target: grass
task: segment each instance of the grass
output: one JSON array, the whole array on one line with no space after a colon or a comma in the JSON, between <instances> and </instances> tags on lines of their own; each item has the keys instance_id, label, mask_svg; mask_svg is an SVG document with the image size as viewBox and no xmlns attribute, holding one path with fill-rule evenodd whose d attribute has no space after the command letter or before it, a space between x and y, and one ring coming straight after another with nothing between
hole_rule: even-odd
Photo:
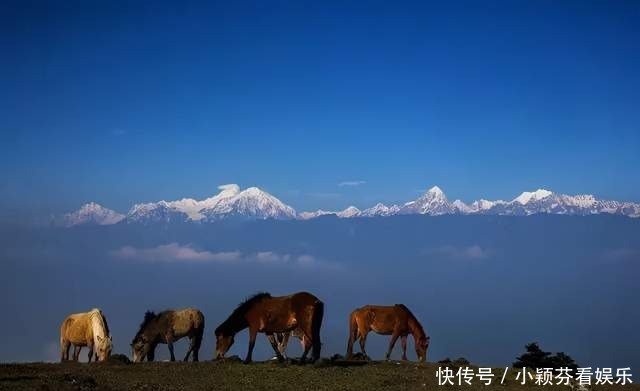
<instances>
[{"instance_id":1,"label":"grass","mask_svg":"<svg viewBox=\"0 0 640 391\"><path fill-rule=\"evenodd\" d=\"M17 364L0 364L0 389L25 390L183 390L305 390L433 390L437 389L456 390L532 390L542 388L532 383L522 387L515 378L515 372L509 371L504 385L499 385L503 369L494 369L494 383L489 387L483 385L475 378L471 385L439 386L435 375L439 364L425 364L398 362L373 362L360 366L336 366L326 360L318 364L298 365L290 363L263 362L246 365L233 360L211 362L191 363L174 363L162 362L135 364L128 364L116 362L85 364L71 363L53 364L39 363ZM593 386L594 390L619 390L640 391L640 386L635 384L622 386ZM560 390L570 388L565 386L551 387Z\"/></svg>"}]
</instances>

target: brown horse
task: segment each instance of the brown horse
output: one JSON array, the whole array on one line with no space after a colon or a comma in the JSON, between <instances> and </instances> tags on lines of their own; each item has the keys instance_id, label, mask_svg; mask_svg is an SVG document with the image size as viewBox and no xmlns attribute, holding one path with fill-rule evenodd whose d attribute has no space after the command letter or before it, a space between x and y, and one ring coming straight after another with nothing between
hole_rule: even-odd
<instances>
[{"instance_id":1,"label":"brown horse","mask_svg":"<svg viewBox=\"0 0 640 391\"><path fill-rule=\"evenodd\" d=\"M198 362L198 354L201 343L205 325L203 314L198 310L194 308L179 310L168 310L157 314L147 311L139 330L131 344L133 352L133 362L142 362L146 356L149 362L154 360L156 346L160 343L167 344L170 354L171 361L175 361L173 346L173 342L185 337L190 338L190 346L183 361L188 361L190 354L193 353L193 361Z\"/></svg>"},{"instance_id":2,"label":"brown horse","mask_svg":"<svg viewBox=\"0 0 640 391\"><path fill-rule=\"evenodd\" d=\"M287 296L273 297L268 293L258 293L239 305L227 319L215 329L216 341L216 357L221 359L233 344L235 334L244 329L249 327L249 341L248 354L243 362L247 363L251 362L257 333L262 332L266 334L279 360L284 360L273 334L287 332L300 328L304 334L304 352L301 360L304 362L309 351L313 347L312 356L313 362L319 358L321 349L320 332L324 309L324 303L308 292L300 292Z\"/></svg>"},{"instance_id":3,"label":"brown horse","mask_svg":"<svg viewBox=\"0 0 640 391\"><path fill-rule=\"evenodd\" d=\"M386 359L389 360L391 352L398 338L401 338L403 352L402 359L407 361L406 352L408 334L412 334L415 342L415 348L419 361L424 362L426 359L426 355L430 339L425 333L423 328L417 319L405 305L401 304L397 304L393 306L382 306L368 305L357 309L352 312L350 316L350 330L347 351L347 359L351 358L353 354L353 344L359 338L362 353L366 356L365 346L367 334L372 331L382 335L392 335L386 355Z\"/></svg>"},{"instance_id":4,"label":"brown horse","mask_svg":"<svg viewBox=\"0 0 640 391\"><path fill-rule=\"evenodd\" d=\"M72 314L67 317L60 326L61 361L65 361L69 359L69 350L71 345L74 345L73 361L78 361L81 349L85 346L89 347L88 360L90 363L95 353L95 361L105 361L110 356L112 348L112 341L106 319L100 309L95 308L88 312Z\"/></svg>"}]
</instances>

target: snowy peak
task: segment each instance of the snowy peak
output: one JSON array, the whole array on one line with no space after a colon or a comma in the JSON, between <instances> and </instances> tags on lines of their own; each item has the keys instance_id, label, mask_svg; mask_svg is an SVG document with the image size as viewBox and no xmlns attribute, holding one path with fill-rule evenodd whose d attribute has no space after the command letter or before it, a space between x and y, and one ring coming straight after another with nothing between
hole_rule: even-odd
<instances>
[{"instance_id":1,"label":"snowy peak","mask_svg":"<svg viewBox=\"0 0 640 391\"><path fill-rule=\"evenodd\" d=\"M473 202L470 206L471 210L474 212L480 212L484 211L489 210L495 206L496 205L505 204L506 202L502 200L492 201L490 201L485 199L481 199Z\"/></svg>"},{"instance_id":2,"label":"snowy peak","mask_svg":"<svg viewBox=\"0 0 640 391\"><path fill-rule=\"evenodd\" d=\"M168 206L175 211L186 214L190 220L197 221L205 217L201 212L202 210L215 207L218 203L231 198L240 193L240 187L235 184L229 184L218 186L220 192L216 195L206 199L199 201L193 199L187 198L180 200L167 203Z\"/></svg>"},{"instance_id":3,"label":"snowy peak","mask_svg":"<svg viewBox=\"0 0 640 391\"><path fill-rule=\"evenodd\" d=\"M215 204L200 211L201 214L209 221L227 218L266 219L292 219L296 217L295 210L270 194L256 187L251 187L239 192L239 188L233 188L229 187L224 189L225 197L220 199ZM225 185L228 186L238 186L236 185Z\"/></svg>"},{"instance_id":4,"label":"snowy peak","mask_svg":"<svg viewBox=\"0 0 640 391\"><path fill-rule=\"evenodd\" d=\"M523 192L511 202L517 202L523 205L525 205L531 201L536 201L541 200L553 194L552 192L544 189L539 189L533 192Z\"/></svg>"},{"instance_id":5,"label":"snowy peak","mask_svg":"<svg viewBox=\"0 0 640 391\"><path fill-rule=\"evenodd\" d=\"M468 214L473 212L473 208L466 204L462 201L458 199L452 203L453 208L458 212L464 214Z\"/></svg>"},{"instance_id":6,"label":"snowy peak","mask_svg":"<svg viewBox=\"0 0 640 391\"><path fill-rule=\"evenodd\" d=\"M350 206L345 209L341 211L336 213L337 216L341 218L348 218L360 216L361 212L357 207L353 206Z\"/></svg>"},{"instance_id":7,"label":"snowy peak","mask_svg":"<svg viewBox=\"0 0 640 391\"><path fill-rule=\"evenodd\" d=\"M388 216L395 214L401 209L398 205L393 205L389 207L381 203L377 203L377 204L369 208L368 208L361 212L361 215L365 217Z\"/></svg>"},{"instance_id":8,"label":"snowy peak","mask_svg":"<svg viewBox=\"0 0 640 391\"><path fill-rule=\"evenodd\" d=\"M403 214L416 214L439 215L455 213L456 209L448 200L445 194L437 185L431 188L424 194L414 201L408 202L398 211Z\"/></svg>"},{"instance_id":9,"label":"snowy peak","mask_svg":"<svg viewBox=\"0 0 640 391\"><path fill-rule=\"evenodd\" d=\"M89 202L76 211L66 214L63 219L64 225L68 227L72 226L88 224L101 225L109 225L114 224L122 220L125 216L112 210L104 207L94 202Z\"/></svg>"},{"instance_id":10,"label":"snowy peak","mask_svg":"<svg viewBox=\"0 0 640 391\"><path fill-rule=\"evenodd\" d=\"M235 184L225 184L227 185L222 185L218 186L218 189L221 190L219 194L211 198L226 198L231 197L237 195L240 191L240 189L239 185Z\"/></svg>"},{"instance_id":11,"label":"snowy peak","mask_svg":"<svg viewBox=\"0 0 640 391\"><path fill-rule=\"evenodd\" d=\"M428 190L426 194L430 194L434 196L435 197L445 197L444 193L438 186L434 186Z\"/></svg>"},{"instance_id":12,"label":"snowy peak","mask_svg":"<svg viewBox=\"0 0 640 391\"><path fill-rule=\"evenodd\" d=\"M362 211L355 206L351 206L341 211L327 211L320 209L314 212L303 212L298 215L299 218L306 220L328 215L335 215L340 218L366 217L389 216L397 214L400 209L400 207L396 205L389 207L381 203L375 205Z\"/></svg>"},{"instance_id":13,"label":"snowy peak","mask_svg":"<svg viewBox=\"0 0 640 391\"><path fill-rule=\"evenodd\" d=\"M321 216L330 215L335 215L336 213L337 212L323 210L321 209L316 210L318 211L310 212L302 212L298 214L298 218L305 220L316 218Z\"/></svg>"},{"instance_id":14,"label":"snowy peak","mask_svg":"<svg viewBox=\"0 0 640 391\"><path fill-rule=\"evenodd\" d=\"M227 184L217 187L221 191L214 196L201 200L186 198L175 201L161 201L153 203L137 204L129 211L126 221L139 223L162 222L212 221L230 217L252 219L262 219L271 218L282 219L295 217L295 211L276 198L256 187L252 187L241 191L239 186L235 184Z\"/></svg>"}]
</instances>

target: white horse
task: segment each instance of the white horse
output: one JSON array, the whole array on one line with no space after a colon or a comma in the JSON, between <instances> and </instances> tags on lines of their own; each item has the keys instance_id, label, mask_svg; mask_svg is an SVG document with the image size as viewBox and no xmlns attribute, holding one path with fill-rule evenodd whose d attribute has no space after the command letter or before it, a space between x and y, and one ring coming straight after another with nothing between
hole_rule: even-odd
<instances>
[{"instance_id":1,"label":"white horse","mask_svg":"<svg viewBox=\"0 0 640 391\"><path fill-rule=\"evenodd\" d=\"M78 313L69 315L62 323L60 330L61 360L64 361L69 360L69 350L71 345L74 345L73 361L78 361L79 355L83 346L89 347L88 360L90 363L95 353L95 361L103 361L107 360L111 353L112 347L112 341L106 319L100 309L95 308L85 313Z\"/></svg>"}]
</instances>

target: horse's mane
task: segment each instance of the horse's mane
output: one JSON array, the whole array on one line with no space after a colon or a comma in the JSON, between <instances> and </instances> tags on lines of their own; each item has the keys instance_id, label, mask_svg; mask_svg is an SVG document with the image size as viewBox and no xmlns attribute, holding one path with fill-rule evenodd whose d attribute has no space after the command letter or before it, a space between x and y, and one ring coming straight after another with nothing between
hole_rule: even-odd
<instances>
[{"instance_id":1,"label":"horse's mane","mask_svg":"<svg viewBox=\"0 0 640 391\"><path fill-rule=\"evenodd\" d=\"M409 316L416 324L421 331L426 337L426 334L422 325L421 324L412 312L410 311L408 307L403 304L397 304L395 305L401 308L405 311L406 311Z\"/></svg>"},{"instance_id":2,"label":"horse's mane","mask_svg":"<svg viewBox=\"0 0 640 391\"><path fill-rule=\"evenodd\" d=\"M99 313L101 317L103 325L104 325L105 332L108 337L110 334L110 332L108 324L106 318L102 312L101 310Z\"/></svg>"},{"instance_id":3,"label":"horse's mane","mask_svg":"<svg viewBox=\"0 0 640 391\"><path fill-rule=\"evenodd\" d=\"M154 319L158 316L152 311L146 311L144 317L144 318L135 337L134 338L134 342L136 341L143 332L147 325Z\"/></svg>"},{"instance_id":4,"label":"horse's mane","mask_svg":"<svg viewBox=\"0 0 640 391\"><path fill-rule=\"evenodd\" d=\"M242 319L245 313L249 311L253 306L256 303L260 301L265 298L272 298L271 294L267 292L260 292L248 298L237 306L236 308L226 320L216 328L215 333L217 335L221 332L231 331L229 330L235 325L244 325L245 323Z\"/></svg>"},{"instance_id":5,"label":"horse's mane","mask_svg":"<svg viewBox=\"0 0 640 391\"><path fill-rule=\"evenodd\" d=\"M99 315L104 328L104 332L105 332L107 337L108 335L109 337L110 333L106 318L100 309L96 308L95 308L89 312L92 317L94 313L95 314Z\"/></svg>"}]
</instances>

